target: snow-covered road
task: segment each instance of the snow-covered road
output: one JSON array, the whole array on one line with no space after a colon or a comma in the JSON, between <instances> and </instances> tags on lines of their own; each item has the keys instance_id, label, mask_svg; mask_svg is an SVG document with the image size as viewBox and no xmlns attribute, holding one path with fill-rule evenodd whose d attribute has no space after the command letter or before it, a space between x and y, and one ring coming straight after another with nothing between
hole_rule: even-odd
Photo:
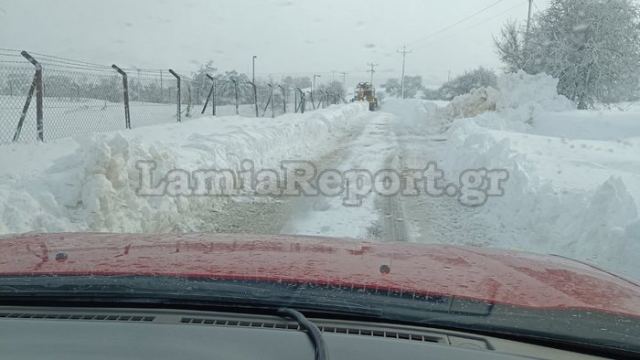
<instances>
[{"instance_id":1,"label":"snow-covered road","mask_svg":"<svg viewBox=\"0 0 640 360\"><path fill-rule=\"evenodd\" d=\"M379 222L380 214L375 192L363 199L361 206L344 206L343 197L322 195L311 197L302 197L296 198L293 205L295 210L282 229L282 233L358 238L385 238L380 232ZM397 153L397 145L392 123L394 118L391 114L380 112L367 114L365 125L354 130L336 150L326 157L316 160L319 174L329 169L333 169L343 172L353 169L363 169L374 173L387 167L390 159Z\"/></svg>"},{"instance_id":2,"label":"snow-covered road","mask_svg":"<svg viewBox=\"0 0 640 360\"><path fill-rule=\"evenodd\" d=\"M394 202L402 221L397 223L403 224L408 241L423 243L432 243L466 245L490 245L491 226L480 220L476 216L479 212L478 208L462 205L456 198L448 196L429 196L424 194L420 196L403 196L390 198L388 201ZM443 154L448 151L447 137L441 133L441 122L426 106L426 102L418 101L389 101L383 109L394 116L394 130L397 146L397 158L396 165L399 171L410 169L425 169L429 163L442 164Z\"/></svg>"},{"instance_id":3,"label":"snow-covered road","mask_svg":"<svg viewBox=\"0 0 640 360\"><path fill-rule=\"evenodd\" d=\"M284 201L292 208L280 233L373 239L383 241L403 241L431 243L487 245L491 243L490 237L491 227L475 216L479 209L462 205L457 199L447 196L430 196L423 194L416 196L383 196L372 191L360 207L350 207L343 205L341 197L320 196L295 198L294 202ZM344 143L327 157L318 160L319 173L328 168L345 171L349 169L365 169L372 173L382 170L392 170L400 173L412 169L425 169L429 163L443 161L439 157L446 149L446 140L440 132L440 123L434 118L425 113L425 103L421 101L390 101L378 112L369 113L366 126L354 130Z\"/></svg>"}]
</instances>

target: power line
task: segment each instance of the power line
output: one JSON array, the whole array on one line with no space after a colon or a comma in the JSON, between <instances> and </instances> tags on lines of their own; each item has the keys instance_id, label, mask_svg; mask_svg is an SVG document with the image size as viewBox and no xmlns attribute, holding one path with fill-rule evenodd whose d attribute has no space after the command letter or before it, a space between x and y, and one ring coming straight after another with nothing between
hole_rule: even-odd
<instances>
[{"instance_id":1,"label":"power line","mask_svg":"<svg viewBox=\"0 0 640 360\"><path fill-rule=\"evenodd\" d=\"M486 18L467 27L462 29L462 31L446 35L448 36L438 38L438 40L443 40L451 38L457 36L461 34L466 34L468 30L473 29L490 21L500 17L516 9L521 8L527 4L523 2L502 11L499 13Z\"/></svg>"},{"instance_id":2,"label":"power line","mask_svg":"<svg viewBox=\"0 0 640 360\"><path fill-rule=\"evenodd\" d=\"M474 24L464 29L468 30L476 27L497 18L501 17L501 16L525 5L525 3L523 2L509 8L493 16L486 18L480 22Z\"/></svg>"},{"instance_id":3,"label":"power line","mask_svg":"<svg viewBox=\"0 0 640 360\"><path fill-rule=\"evenodd\" d=\"M421 38L410 43L411 44L415 44L429 39L436 35L437 35L446 31L477 16L494 7L503 2L505 0L497 0L497 1L489 5L470 15L454 23L444 27Z\"/></svg>"}]
</instances>

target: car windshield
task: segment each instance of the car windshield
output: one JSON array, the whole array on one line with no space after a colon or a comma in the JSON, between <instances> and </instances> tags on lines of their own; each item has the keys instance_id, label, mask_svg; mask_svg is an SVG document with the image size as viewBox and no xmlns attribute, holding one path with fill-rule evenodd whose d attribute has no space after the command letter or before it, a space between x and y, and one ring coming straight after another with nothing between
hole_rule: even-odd
<instances>
[{"instance_id":1,"label":"car windshield","mask_svg":"<svg viewBox=\"0 0 640 360\"><path fill-rule=\"evenodd\" d=\"M640 353L640 2L633 0L404 0L390 1L190 0L186 1L0 0L0 303L27 304L34 297L61 299L69 295L109 299L139 297L269 306L295 305L302 310L525 337Z\"/></svg>"}]
</instances>

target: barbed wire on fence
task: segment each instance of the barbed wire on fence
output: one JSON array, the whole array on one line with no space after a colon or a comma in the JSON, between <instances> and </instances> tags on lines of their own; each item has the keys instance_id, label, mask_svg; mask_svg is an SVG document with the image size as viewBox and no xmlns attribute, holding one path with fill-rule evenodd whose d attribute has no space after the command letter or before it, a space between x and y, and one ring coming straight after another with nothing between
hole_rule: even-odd
<instances>
[{"instance_id":1,"label":"barbed wire on fence","mask_svg":"<svg viewBox=\"0 0 640 360\"><path fill-rule=\"evenodd\" d=\"M261 82L254 85L245 74L229 73L216 75L198 72L191 75L166 69L153 69L129 67L119 68L84 61L32 52L26 54L17 50L0 48L0 144L18 141L29 142L75 136L94 132L107 131L186 120L194 116L207 112L214 115L226 115L275 117L287 112L301 112L344 100L344 94L332 96L318 92L315 96L306 89L297 89L281 84ZM38 127L38 116L41 116L41 133ZM41 77L34 75L39 66ZM36 63L27 61L27 55L32 58ZM39 94L38 81L42 90Z\"/></svg>"}]
</instances>

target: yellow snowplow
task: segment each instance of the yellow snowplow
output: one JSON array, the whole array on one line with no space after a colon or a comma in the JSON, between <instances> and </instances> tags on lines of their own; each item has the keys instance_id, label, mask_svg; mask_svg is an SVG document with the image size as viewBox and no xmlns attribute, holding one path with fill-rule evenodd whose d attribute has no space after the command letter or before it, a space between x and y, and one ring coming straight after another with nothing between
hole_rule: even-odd
<instances>
[{"instance_id":1,"label":"yellow snowplow","mask_svg":"<svg viewBox=\"0 0 640 360\"><path fill-rule=\"evenodd\" d=\"M378 100L375 94L375 88L373 88L372 83L362 82L357 85L353 101L365 101L369 103L369 110L374 111L378 109Z\"/></svg>"}]
</instances>

